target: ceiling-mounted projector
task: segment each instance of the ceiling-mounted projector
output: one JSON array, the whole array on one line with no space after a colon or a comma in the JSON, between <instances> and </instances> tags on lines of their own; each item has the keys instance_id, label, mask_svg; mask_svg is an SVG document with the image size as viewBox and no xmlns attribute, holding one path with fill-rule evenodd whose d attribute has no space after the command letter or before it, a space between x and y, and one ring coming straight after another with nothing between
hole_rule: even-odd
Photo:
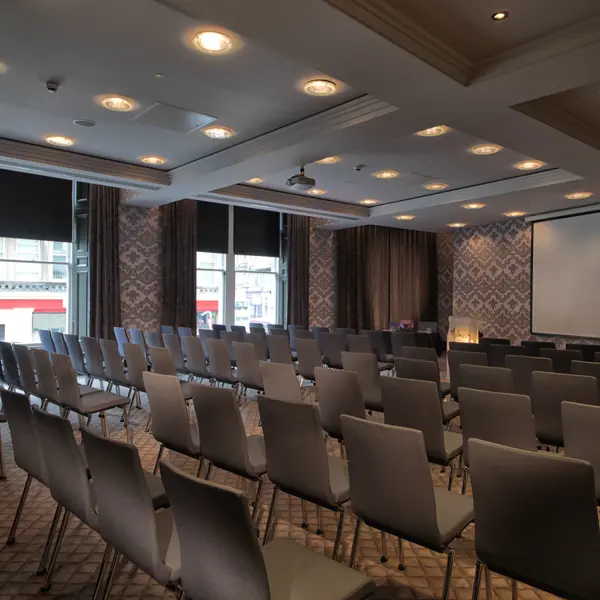
<instances>
[{"instance_id":1,"label":"ceiling-mounted projector","mask_svg":"<svg viewBox=\"0 0 600 600\"><path fill-rule=\"evenodd\" d=\"M315 179L305 176L305 172L304 167L301 166L300 173L293 176L289 178L286 182L286 186L287 186L296 190L300 190L304 191L313 188L315 185Z\"/></svg>"}]
</instances>

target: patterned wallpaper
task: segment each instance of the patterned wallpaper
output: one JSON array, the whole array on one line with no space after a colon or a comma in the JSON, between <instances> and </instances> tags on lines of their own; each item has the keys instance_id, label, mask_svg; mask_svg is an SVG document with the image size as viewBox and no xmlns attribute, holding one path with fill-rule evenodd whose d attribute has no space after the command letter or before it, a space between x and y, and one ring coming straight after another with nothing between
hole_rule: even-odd
<instances>
[{"instance_id":1,"label":"patterned wallpaper","mask_svg":"<svg viewBox=\"0 0 600 600\"><path fill-rule=\"evenodd\" d=\"M436 239L437 249L438 289L438 325L441 336L445 339L448 331L448 318L452 315L453 309L453 293L454 259L453 233L438 234Z\"/></svg>"},{"instance_id":2,"label":"patterned wallpaper","mask_svg":"<svg viewBox=\"0 0 600 600\"><path fill-rule=\"evenodd\" d=\"M336 290L335 247L335 236L334 232L322 228L323 220L312 218L310 228L309 307L309 325L331 327L335 325L336 315Z\"/></svg>"}]
</instances>

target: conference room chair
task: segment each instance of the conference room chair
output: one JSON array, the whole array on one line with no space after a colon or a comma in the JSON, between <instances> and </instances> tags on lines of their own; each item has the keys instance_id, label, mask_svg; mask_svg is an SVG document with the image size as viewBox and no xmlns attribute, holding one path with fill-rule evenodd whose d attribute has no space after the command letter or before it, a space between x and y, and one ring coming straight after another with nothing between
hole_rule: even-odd
<instances>
[{"instance_id":1,"label":"conference room chair","mask_svg":"<svg viewBox=\"0 0 600 600\"><path fill-rule=\"evenodd\" d=\"M536 429L536 434L540 443L544 445L560 447L564 446L561 410L561 403L567 401L585 404L598 405L599 401L597 381L594 377L559 373L535 372L532 375L532 404Z\"/></svg>"},{"instance_id":2,"label":"conference room chair","mask_svg":"<svg viewBox=\"0 0 600 600\"><path fill-rule=\"evenodd\" d=\"M434 362L438 365L438 358L437 353L435 349L430 347L412 346L403 346L401 349L400 357L397 358L403 358L419 360L425 360L429 361Z\"/></svg>"},{"instance_id":3,"label":"conference room chair","mask_svg":"<svg viewBox=\"0 0 600 600\"><path fill-rule=\"evenodd\" d=\"M178 327L177 330L179 336L182 340L185 336L186 337L194 336L194 333L191 327Z\"/></svg>"},{"instance_id":4,"label":"conference room chair","mask_svg":"<svg viewBox=\"0 0 600 600\"><path fill-rule=\"evenodd\" d=\"M39 335L41 344L43 349L48 352L54 352L56 351L50 330L39 330Z\"/></svg>"},{"instance_id":5,"label":"conference room chair","mask_svg":"<svg viewBox=\"0 0 600 600\"><path fill-rule=\"evenodd\" d=\"M348 350L349 352L362 353L375 353L370 339L368 335L360 334L361 335L353 334L347 334L346 338Z\"/></svg>"},{"instance_id":6,"label":"conference room chair","mask_svg":"<svg viewBox=\"0 0 600 600\"><path fill-rule=\"evenodd\" d=\"M99 381L101 391L103 388L103 383L107 382L107 392L110 382L106 374L101 350L99 342L96 338L88 337L81 337L81 343L82 349L85 356L86 369L89 377L88 381L90 386L93 386L95 380Z\"/></svg>"},{"instance_id":7,"label":"conference room chair","mask_svg":"<svg viewBox=\"0 0 600 600\"><path fill-rule=\"evenodd\" d=\"M149 351L152 364L152 372L164 375L172 376L177 378L180 384L181 392L186 403L191 400L198 385L197 383L188 381L182 381L179 377L178 373L171 355L167 348L149 347Z\"/></svg>"},{"instance_id":8,"label":"conference room chair","mask_svg":"<svg viewBox=\"0 0 600 600\"><path fill-rule=\"evenodd\" d=\"M314 341L315 337L314 334L312 330L296 329L296 333L295 337L298 339L313 339Z\"/></svg>"},{"instance_id":9,"label":"conference room chair","mask_svg":"<svg viewBox=\"0 0 600 600\"><path fill-rule=\"evenodd\" d=\"M218 384L236 386L237 382L231 366L231 360L229 352L228 342L224 339L209 339L205 340L208 351L209 369L212 378Z\"/></svg>"},{"instance_id":10,"label":"conference room chair","mask_svg":"<svg viewBox=\"0 0 600 600\"><path fill-rule=\"evenodd\" d=\"M262 379L259 366L259 361L254 344L247 342L232 342L233 353L237 368L236 373L236 378L240 388L240 394L246 397L248 389L254 390L258 392L263 392L264 390Z\"/></svg>"},{"instance_id":11,"label":"conference room chair","mask_svg":"<svg viewBox=\"0 0 600 600\"><path fill-rule=\"evenodd\" d=\"M486 570L486 587L491 590L490 570L512 580L512 599L518 598L518 581L558 597L582 600L592 600L600 597L600 579L597 566L600 559L600 536L594 486L594 473L591 465L583 461L507 447L472 438L469 442L473 495L476 518L475 546L477 560L472 600L478 600L482 571Z\"/></svg>"},{"instance_id":12,"label":"conference room chair","mask_svg":"<svg viewBox=\"0 0 600 600\"><path fill-rule=\"evenodd\" d=\"M511 370L513 374L513 379L515 386L515 390L517 394L525 395L531 397L531 387L532 373L536 371L543 372L553 372L553 367L552 362L549 358L545 358L529 356L507 355L505 358L505 366Z\"/></svg>"},{"instance_id":13,"label":"conference room chair","mask_svg":"<svg viewBox=\"0 0 600 600\"><path fill-rule=\"evenodd\" d=\"M31 347L30 351L33 365L35 370L39 395L42 401L41 408L45 409L49 403L59 405L58 387L49 353L45 350Z\"/></svg>"},{"instance_id":14,"label":"conference room chair","mask_svg":"<svg viewBox=\"0 0 600 600\"><path fill-rule=\"evenodd\" d=\"M382 379L387 379L381 377L376 357L371 353L357 353L343 352L342 357L343 369L349 371L356 373L364 404L367 410L382 412L383 408L381 383Z\"/></svg>"},{"instance_id":15,"label":"conference room chair","mask_svg":"<svg viewBox=\"0 0 600 600\"><path fill-rule=\"evenodd\" d=\"M592 362L595 360L595 354L600 352L600 344L566 343L566 350L576 350L581 352L583 361L587 361Z\"/></svg>"},{"instance_id":16,"label":"conference room chair","mask_svg":"<svg viewBox=\"0 0 600 600\"><path fill-rule=\"evenodd\" d=\"M181 340L177 334L171 333L167 333L162 335L164 348L168 350L177 372L185 375L189 375L188 369L187 369Z\"/></svg>"},{"instance_id":17,"label":"conference room chair","mask_svg":"<svg viewBox=\"0 0 600 600\"><path fill-rule=\"evenodd\" d=\"M528 396L515 394L493 392L466 388L460 388L461 422L463 437L463 446L464 472L462 488L462 493L466 495L470 465L468 450L468 440L475 438L499 444L533 452L537 451L537 445L536 432L531 400Z\"/></svg>"},{"instance_id":18,"label":"conference room chair","mask_svg":"<svg viewBox=\"0 0 600 600\"><path fill-rule=\"evenodd\" d=\"M585 375L595 377L598 383L599 389L599 398L600 396L600 363L594 362L589 362L585 361L573 361L571 364L571 373L578 375Z\"/></svg>"},{"instance_id":19,"label":"conference room chair","mask_svg":"<svg viewBox=\"0 0 600 600\"><path fill-rule=\"evenodd\" d=\"M483 366L467 364L460 364L459 369L460 383L461 387L503 393L515 393L515 389L512 372L511 370L506 368Z\"/></svg>"},{"instance_id":20,"label":"conference room chair","mask_svg":"<svg viewBox=\"0 0 600 600\"><path fill-rule=\"evenodd\" d=\"M131 382L128 378L121 357L117 343L112 340L107 340L99 339L100 349L104 365L105 376L109 383L107 391L111 391L116 386L119 392L121 387L128 389L127 398L129 400L134 392L134 389Z\"/></svg>"},{"instance_id":21,"label":"conference room chair","mask_svg":"<svg viewBox=\"0 0 600 600\"><path fill-rule=\"evenodd\" d=\"M487 354L484 352L468 352L456 350L449 350L447 356L450 380L450 392L453 399L458 399L457 391L459 387L463 386L460 376L461 376L460 368L462 364L484 366L488 366Z\"/></svg>"},{"instance_id":22,"label":"conference room chair","mask_svg":"<svg viewBox=\"0 0 600 600\"><path fill-rule=\"evenodd\" d=\"M521 346L525 347L529 356L538 357L540 356L540 349L555 349L557 345L553 342L533 340L521 340Z\"/></svg>"},{"instance_id":23,"label":"conference room chair","mask_svg":"<svg viewBox=\"0 0 600 600\"><path fill-rule=\"evenodd\" d=\"M280 324L268 324L267 326L267 330L270 335L273 331L286 331L284 325Z\"/></svg>"},{"instance_id":24,"label":"conference room chair","mask_svg":"<svg viewBox=\"0 0 600 600\"><path fill-rule=\"evenodd\" d=\"M402 357L402 348L405 346L416 346L416 338L414 332L406 332L392 331L391 336L392 352L394 357Z\"/></svg>"},{"instance_id":25,"label":"conference room chair","mask_svg":"<svg viewBox=\"0 0 600 600\"><path fill-rule=\"evenodd\" d=\"M335 333L321 332L319 335L320 344L320 349L323 356L323 361L328 367L342 369L342 352L345 351L343 338L341 334Z\"/></svg>"},{"instance_id":26,"label":"conference room chair","mask_svg":"<svg viewBox=\"0 0 600 600\"><path fill-rule=\"evenodd\" d=\"M274 399L294 403L303 403L302 392L293 365L259 361L259 368L265 395Z\"/></svg>"},{"instance_id":27,"label":"conference room chair","mask_svg":"<svg viewBox=\"0 0 600 600\"><path fill-rule=\"evenodd\" d=\"M214 334L214 338L217 339L221 339L221 333L227 331L227 327L225 325L221 324L213 324L212 326L212 330Z\"/></svg>"},{"instance_id":28,"label":"conference room chair","mask_svg":"<svg viewBox=\"0 0 600 600\"><path fill-rule=\"evenodd\" d=\"M350 335L356 334L356 329L350 328L339 327L334 329L334 333L341 335L342 341L343 349L348 351L348 342L347 337L350 333Z\"/></svg>"},{"instance_id":29,"label":"conference room chair","mask_svg":"<svg viewBox=\"0 0 600 600\"><path fill-rule=\"evenodd\" d=\"M266 335L266 332L265 327L263 323L250 323L249 325L249 329L250 333L256 333L260 335Z\"/></svg>"},{"instance_id":30,"label":"conference room chair","mask_svg":"<svg viewBox=\"0 0 600 600\"><path fill-rule=\"evenodd\" d=\"M250 517L247 496L240 491L193 478L163 461L161 472L170 500L180 545L181 567L181 588L187 598L205 598L208 589L214 599L247 598L258 600L292 599L297 600L362 600L371 596L375 589L374 582L365 576L289 539L276 539L261 549Z\"/></svg>"},{"instance_id":31,"label":"conference room chair","mask_svg":"<svg viewBox=\"0 0 600 600\"><path fill-rule=\"evenodd\" d=\"M200 443L200 454L208 463L205 478L209 480L213 467L232 473L250 482L255 489L250 497L253 504L252 520L257 519L264 476L267 471L267 463L264 439L262 435L247 435L234 392L228 389L200 386L194 398L194 405L197 418Z\"/></svg>"},{"instance_id":32,"label":"conference room chair","mask_svg":"<svg viewBox=\"0 0 600 600\"><path fill-rule=\"evenodd\" d=\"M243 342L250 343L254 346L257 357L260 360L267 360L268 356L268 347L267 336L256 333L246 333L243 339L238 341Z\"/></svg>"},{"instance_id":33,"label":"conference room chair","mask_svg":"<svg viewBox=\"0 0 600 600\"><path fill-rule=\"evenodd\" d=\"M20 378L18 366L14 352L11 344L7 342L0 342L0 358L2 362L2 373L4 382L8 385L10 390L22 389L22 383Z\"/></svg>"},{"instance_id":34,"label":"conference room chair","mask_svg":"<svg viewBox=\"0 0 600 600\"><path fill-rule=\"evenodd\" d=\"M415 347L427 348L432 347L432 337L430 333L416 331L413 333L415 341Z\"/></svg>"},{"instance_id":35,"label":"conference room chair","mask_svg":"<svg viewBox=\"0 0 600 600\"><path fill-rule=\"evenodd\" d=\"M356 372L318 367L315 370L316 399L319 409L319 417L322 429L331 437L339 442L340 446L341 456L344 457L344 452L341 419L341 414L347 414L361 418L366 418L365 407Z\"/></svg>"},{"instance_id":36,"label":"conference room chair","mask_svg":"<svg viewBox=\"0 0 600 600\"><path fill-rule=\"evenodd\" d=\"M362 523L398 537L400 568L404 569L403 540L422 546L432 551L448 554L441 599L448 600L455 552L450 545L474 519L472 498L462 496L433 485L422 431L372 422L345 415L341 419L349 460L350 490L352 501L352 510L357 520L350 560L351 568L355 560Z\"/></svg>"},{"instance_id":37,"label":"conference room chair","mask_svg":"<svg viewBox=\"0 0 600 600\"><path fill-rule=\"evenodd\" d=\"M169 325L161 325L160 327L160 331L161 335L164 334L174 334L175 332L174 327Z\"/></svg>"},{"instance_id":38,"label":"conference room chair","mask_svg":"<svg viewBox=\"0 0 600 600\"><path fill-rule=\"evenodd\" d=\"M527 349L521 346L502 345L492 344L487 347L488 360L491 367L497 367L502 368L506 367L506 357L510 355L523 356L527 356Z\"/></svg>"},{"instance_id":39,"label":"conference room chair","mask_svg":"<svg viewBox=\"0 0 600 600\"><path fill-rule=\"evenodd\" d=\"M147 357L141 345L134 343L126 343L124 346L125 360L127 364L127 377L134 391L131 397L131 406L135 405L141 409L141 394L146 392L143 375L148 369Z\"/></svg>"},{"instance_id":40,"label":"conference room chair","mask_svg":"<svg viewBox=\"0 0 600 600\"><path fill-rule=\"evenodd\" d=\"M316 367L323 367L323 362L318 343L315 339L303 339L299 337L296 339L297 367L297 372L301 379L314 382L315 378L314 371Z\"/></svg>"},{"instance_id":41,"label":"conference room chair","mask_svg":"<svg viewBox=\"0 0 600 600\"><path fill-rule=\"evenodd\" d=\"M213 380L207 366L206 358L201 340L195 336L185 336L181 338L184 352L187 358L186 365L187 370L193 377L198 378L201 383L203 379Z\"/></svg>"},{"instance_id":42,"label":"conference room chair","mask_svg":"<svg viewBox=\"0 0 600 600\"><path fill-rule=\"evenodd\" d=\"M271 362L283 364L293 364L291 351L290 342L287 336L269 334L267 337L267 344L269 357Z\"/></svg>"},{"instance_id":43,"label":"conference room chair","mask_svg":"<svg viewBox=\"0 0 600 600\"><path fill-rule=\"evenodd\" d=\"M394 355L391 351L391 340L389 343L389 348L384 334L389 332L378 331L374 330L361 330L361 335L368 335L371 341L371 346L377 357L378 362L393 362Z\"/></svg>"},{"instance_id":44,"label":"conference room chair","mask_svg":"<svg viewBox=\"0 0 600 600\"><path fill-rule=\"evenodd\" d=\"M33 397L40 397L33 362L31 356L30 350L27 346L18 344L13 344L13 349L18 369L21 385L22 388L29 400Z\"/></svg>"},{"instance_id":45,"label":"conference room chair","mask_svg":"<svg viewBox=\"0 0 600 600\"><path fill-rule=\"evenodd\" d=\"M93 481L98 513L97 524L98 532L107 545L102 561L93 597L98 593L105 578L104 590L99 597L103 600L109 597L118 563L122 557L163 585L176 586L179 578L181 557L171 509L157 510L147 483L146 475L142 468L138 451L135 446L117 441L104 439L85 429L82 434L83 443Z\"/></svg>"},{"instance_id":46,"label":"conference room chair","mask_svg":"<svg viewBox=\"0 0 600 600\"><path fill-rule=\"evenodd\" d=\"M347 461L339 457L327 454L327 448L320 424L317 407L313 404L304 404L287 402L259 395L258 402L266 448L268 477L274 485L273 493L263 541L263 545L269 538L277 496L280 491L317 505L318 533L322 533L321 507L336 512L338 516L337 530L331 557L336 560L343 529L345 506L350 497Z\"/></svg>"},{"instance_id":47,"label":"conference room chair","mask_svg":"<svg viewBox=\"0 0 600 600\"><path fill-rule=\"evenodd\" d=\"M295 352L295 342L298 331L305 331L305 327L294 324L289 324L287 329L289 336L290 346L292 351Z\"/></svg>"},{"instance_id":48,"label":"conference room chair","mask_svg":"<svg viewBox=\"0 0 600 600\"><path fill-rule=\"evenodd\" d=\"M148 352L146 340L144 334L141 330L132 327L129 331L129 335L131 343L139 345L142 350L144 356L147 363L148 363Z\"/></svg>"},{"instance_id":49,"label":"conference room chair","mask_svg":"<svg viewBox=\"0 0 600 600\"><path fill-rule=\"evenodd\" d=\"M233 353L232 342L244 342L245 333L241 331L226 331L221 333L221 340L227 341L228 353L233 365L235 366L235 359Z\"/></svg>"},{"instance_id":50,"label":"conference room chair","mask_svg":"<svg viewBox=\"0 0 600 600\"><path fill-rule=\"evenodd\" d=\"M487 348L485 348L478 343L458 342L453 341L449 343L449 350L467 352L474 352L487 353Z\"/></svg>"},{"instance_id":51,"label":"conference room chair","mask_svg":"<svg viewBox=\"0 0 600 600\"><path fill-rule=\"evenodd\" d=\"M54 352L60 354L65 355L69 354L63 332L52 331L51 334L52 340L55 348Z\"/></svg>"},{"instance_id":52,"label":"conference room chair","mask_svg":"<svg viewBox=\"0 0 600 600\"><path fill-rule=\"evenodd\" d=\"M511 344L511 339L492 337L482 337L479 341L480 345L487 348L491 345L501 345L510 346Z\"/></svg>"},{"instance_id":53,"label":"conference room chair","mask_svg":"<svg viewBox=\"0 0 600 600\"><path fill-rule=\"evenodd\" d=\"M208 345L207 340L212 339L220 339L215 334L214 330L204 329L199 329L198 336L201 342L205 356L208 357Z\"/></svg>"},{"instance_id":54,"label":"conference room chair","mask_svg":"<svg viewBox=\"0 0 600 600\"><path fill-rule=\"evenodd\" d=\"M124 350L124 344L129 343L130 340L124 327L113 327L116 343L117 343L120 356L123 358L125 357Z\"/></svg>"},{"instance_id":55,"label":"conference room chair","mask_svg":"<svg viewBox=\"0 0 600 600\"><path fill-rule=\"evenodd\" d=\"M160 331L144 331L143 333L147 348L154 347L163 347L162 337Z\"/></svg>"},{"instance_id":56,"label":"conference room chair","mask_svg":"<svg viewBox=\"0 0 600 600\"><path fill-rule=\"evenodd\" d=\"M81 344L77 335L71 334L64 334L63 336L73 368L77 374L86 378L86 385L92 385L93 381L87 369Z\"/></svg>"},{"instance_id":57,"label":"conference room chair","mask_svg":"<svg viewBox=\"0 0 600 600\"><path fill-rule=\"evenodd\" d=\"M289 341L289 331L283 328L272 328L272 326L270 326L268 331L268 335L274 335L282 337L286 337Z\"/></svg>"},{"instance_id":58,"label":"conference room chair","mask_svg":"<svg viewBox=\"0 0 600 600\"><path fill-rule=\"evenodd\" d=\"M582 357L581 352L577 350L567 350L543 348L540 351L540 356L546 358L551 358L553 365L553 369L555 373L562 373L566 374L571 373L571 363L574 361L581 361Z\"/></svg>"},{"instance_id":59,"label":"conference room chair","mask_svg":"<svg viewBox=\"0 0 600 600\"><path fill-rule=\"evenodd\" d=\"M240 332L244 335L245 335L247 331L245 326L241 325L232 325L231 328L231 332L236 332L240 333Z\"/></svg>"},{"instance_id":60,"label":"conference room chair","mask_svg":"<svg viewBox=\"0 0 600 600\"><path fill-rule=\"evenodd\" d=\"M198 474L202 466L202 459L200 451L198 425L190 420L179 381L176 376L145 372L143 377L152 417L151 430L153 437L159 444L159 450L153 471L155 475L165 449L176 452L200 461L198 469Z\"/></svg>"}]
</instances>

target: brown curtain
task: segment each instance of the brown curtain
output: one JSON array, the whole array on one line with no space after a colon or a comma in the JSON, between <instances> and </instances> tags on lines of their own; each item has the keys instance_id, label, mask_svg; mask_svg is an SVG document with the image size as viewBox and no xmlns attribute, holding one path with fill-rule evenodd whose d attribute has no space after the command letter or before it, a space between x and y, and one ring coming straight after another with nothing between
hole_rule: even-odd
<instances>
[{"instance_id":1,"label":"brown curtain","mask_svg":"<svg viewBox=\"0 0 600 600\"><path fill-rule=\"evenodd\" d=\"M96 185L89 185L89 261L90 293L90 336L106 339L114 339L114 327L121 324L120 280L119 267L119 215L120 189Z\"/></svg>"},{"instance_id":2,"label":"brown curtain","mask_svg":"<svg viewBox=\"0 0 600 600\"><path fill-rule=\"evenodd\" d=\"M161 320L161 324L176 327L190 327L195 331L196 323L196 291L197 201L187 199L161 206L160 212L162 231L162 274L163 306Z\"/></svg>"},{"instance_id":3,"label":"brown curtain","mask_svg":"<svg viewBox=\"0 0 600 600\"><path fill-rule=\"evenodd\" d=\"M308 328L309 322L309 266L310 258L309 254L310 238L310 218L306 216L292 215L287 215L287 233L288 293L288 305L287 316L288 324L302 325Z\"/></svg>"}]
</instances>

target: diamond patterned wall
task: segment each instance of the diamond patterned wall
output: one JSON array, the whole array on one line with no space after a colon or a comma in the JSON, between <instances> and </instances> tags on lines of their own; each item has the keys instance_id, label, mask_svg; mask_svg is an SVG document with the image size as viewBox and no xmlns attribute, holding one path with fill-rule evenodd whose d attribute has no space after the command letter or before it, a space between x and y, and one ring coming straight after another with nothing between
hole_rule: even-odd
<instances>
[{"instance_id":1,"label":"diamond patterned wall","mask_svg":"<svg viewBox=\"0 0 600 600\"><path fill-rule=\"evenodd\" d=\"M336 301L335 233L322 228L324 220L312 218L310 228L309 307L309 324L313 325L331 327L335 325Z\"/></svg>"}]
</instances>

